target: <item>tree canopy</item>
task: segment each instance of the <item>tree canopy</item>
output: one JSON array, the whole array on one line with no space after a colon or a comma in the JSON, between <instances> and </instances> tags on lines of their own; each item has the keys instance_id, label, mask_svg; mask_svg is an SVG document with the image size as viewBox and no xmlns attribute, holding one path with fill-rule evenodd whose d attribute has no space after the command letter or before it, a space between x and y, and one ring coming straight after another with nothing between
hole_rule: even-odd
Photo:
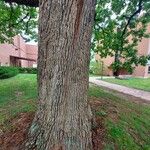
<instances>
[{"instance_id":1,"label":"tree canopy","mask_svg":"<svg viewBox=\"0 0 150 150\"><path fill-rule=\"evenodd\" d=\"M38 7L39 5L39 0L3 0L7 3L15 3L20 5L24 5L32 7Z\"/></svg>"},{"instance_id":2,"label":"tree canopy","mask_svg":"<svg viewBox=\"0 0 150 150\"><path fill-rule=\"evenodd\" d=\"M123 68L127 70L132 73L134 67L138 65L138 64L142 65L146 65L148 57L149 56L138 55L137 47L139 42L141 41L143 37L148 38L150 34L146 32L148 24L149 24L150 20L150 1L148 0L131 0L133 1L125 0L99 0L97 1L96 12L95 20L94 33L94 38L93 42L94 46L94 51L99 52L102 58L105 57L110 56L115 57L115 59L112 65L113 70L116 71L120 69L121 68ZM123 61L120 60L125 60Z\"/></svg>"},{"instance_id":3,"label":"tree canopy","mask_svg":"<svg viewBox=\"0 0 150 150\"><path fill-rule=\"evenodd\" d=\"M38 12L37 14L38 9L35 7L31 7L23 5L17 5L21 3L14 3L14 1L12 0L9 1L7 0L6 1L0 0L0 43L4 42L5 41L10 40L10 37L12 37L18 34L21 34L22 36L27 35L26 41L33 39L37 40L37 24Z\"/></svg>"}]
</instances>

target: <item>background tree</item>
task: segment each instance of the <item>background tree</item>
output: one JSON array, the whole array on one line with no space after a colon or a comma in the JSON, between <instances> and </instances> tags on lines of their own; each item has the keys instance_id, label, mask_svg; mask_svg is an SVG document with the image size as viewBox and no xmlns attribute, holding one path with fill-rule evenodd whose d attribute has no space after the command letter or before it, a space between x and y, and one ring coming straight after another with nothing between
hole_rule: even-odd
<instances>
[{"instance_id":1,"label":"background tree","mask_svg":"<svg viewBox=\"0 0 150 150\"><path fill-rule=\"evenodd\" d=\"M38 109L31 127L29 133L24 149L31 150L35 149L40 150L92 150L91 135L91 112L89 107L87 98L88 86L88 80L90 56L90 46L92 26L94 20L95 4L95 0L71 0L67 1L53 0L39 0L39 48L38 55L39 53L38 62L38 96L39 102ZM26 4L33 7L33 0L29 1L15 0L5 0L5 2L15 2L19 4Z\"/></svg>"},{"instance_id":2,"label":"background tree","mask_svg":"<svg viewBox=\"0 0 150 150\"><path fill-rule=\"evenodd\" d=\"M1 0L0 1L0 43L2 43L6 41L10 41L11 43L11 38L18 34L22 35L26 41L33 40L37 41L37 21L38 15L37 11L38 11L35 7L31 7L23 5L19 5L15 3L14 4L11 0L9 1L7 0L7 4L5 1Z\"/></svg>"},{"instance_id":3,"label":"background tree","mask_svg":"<svg viewBox=\"0 0 150 150\"><path fill-rule=\"evenodd\" d=\"M141 65L146 65L148 57L149 56L142 56L138 55L137 50L138 43L142 40L143 36L144 37L148 38L149 36L147 32L146 32L148 24L149 24L150 20L150 1L148 0L130 0L132 1L126 0L99 0L97 1L95 21L94 34L94 38L93 42L94 46L94 51L99 52L102 58L105 57L110 56L114 57L114 61L112 64L112 68L114 72L114 75L118 76L119 74L119 70L123 68L124 69L125 69L130 73L132 73L134 68L140 64Z\"/></svg>"}]
</instances>

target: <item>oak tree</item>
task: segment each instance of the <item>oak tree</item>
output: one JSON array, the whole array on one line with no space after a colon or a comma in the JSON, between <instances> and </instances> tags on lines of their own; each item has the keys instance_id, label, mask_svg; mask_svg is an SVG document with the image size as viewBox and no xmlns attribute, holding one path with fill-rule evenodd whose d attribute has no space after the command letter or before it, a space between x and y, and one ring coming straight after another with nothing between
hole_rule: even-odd
<instances>
[{"instance_id":1,"label":"oak tree","mask_svg":"<svg viewBox=\"0 0 150 150\"><path fill-rule=\"evenodd\" d=\"M0 43L9 42L7 41L12 42L11 38L18 34L19 34L27 41L32 40L30 39L37 41L37 32L38 12L38 8L34 7L31 7L23 5L19 5L15 3L11 3L13 2L11 0L9 1L0 0Z\"/></svg>"},{"instance_id":2,"label":"oak tree","mask_svg":"<svg viewBox=\"0 0 150 150\"><path fill-rule=\"evenodd\" d=\"M39 39L38 62L38 109L29 132L25 146L21 149L32 150L36 149L39 150L92 150L91 135L91 113L87 98L88 86L88 76L89 72L88 70L90 58L90 49L92 26L94 20L95 2L94 0L38 0L40 1L32 0L5 0L5 2L13 3L15 2L21 5L27 5L33 7L39 5Z\"/></svg>"}]
</instances>

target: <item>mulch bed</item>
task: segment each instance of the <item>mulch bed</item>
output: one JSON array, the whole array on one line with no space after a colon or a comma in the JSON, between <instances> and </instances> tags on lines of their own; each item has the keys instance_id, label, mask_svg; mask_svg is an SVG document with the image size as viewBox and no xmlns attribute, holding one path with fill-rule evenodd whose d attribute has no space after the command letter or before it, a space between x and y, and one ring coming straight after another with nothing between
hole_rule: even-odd
<instances>
[{"instance_id":1,"label":"mulch bed","mask_svg":"<svg viewBox=\"0 0 150 150\"><path fill-rule=\"evenodd\" d=\"M20 150L20 148L19 148L21 144L22 144L26 137L27 133L27 132L32 121L34 116L34 113L21 113L20 115L14 118L10 121L11 127L10 131L7 131L3 133L3 131L0 135L0 146L1 144L0 150Z\"/></svg>"}]
</instances>

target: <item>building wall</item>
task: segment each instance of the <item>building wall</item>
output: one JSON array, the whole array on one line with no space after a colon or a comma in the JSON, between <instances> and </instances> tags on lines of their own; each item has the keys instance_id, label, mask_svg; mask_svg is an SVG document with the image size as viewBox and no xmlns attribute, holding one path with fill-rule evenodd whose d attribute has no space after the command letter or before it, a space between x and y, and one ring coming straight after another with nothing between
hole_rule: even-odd
<instances>
[{"instance_id":1,"label":"building wall","mask_svg":"<svg viewBox=\"0 0 150 150\"><path fill-rule=\"evenodd\" d=\"M37 45L32 45L26 44L22 37L17 35L17 36L14 37L14 43L12 44L4 43L6 44L0 44L0 65L5 66L10 66L11 64L10 60L10 56L22 57L24 58L37 60L38 51L38 49ZM19 60L21 65L21 67L32 67L34 66L32 65L37 63L37 61L36 62L24 60Z\"/></svg>"},{"instance_id":2,"label":"building wall","mask_svg":"<svg viewBox=\"0 0 150 150\"><path fill-rule=\"evenodd\" d=\"M108 56L107 59L102 59L102 60L104 64L105 69L105 73L106 75L113 76L113 72L111 68L110 67L112 63L113 61L114 63L114 57L112 57Z\"/></svg>"},{"instance_id":3,"label":"building wall","mask_svg":"<svg viewBox=\"0 0 150 150\"><path fill-rule=\"evenodd\" d=\"M139 57L141 55L149 55L150 53L150 38L143 38L141 42L139 43L138 48L138 53ZM148 72L148 65L146 66L140 66L136 67L135 72L134 70L133 76L146 77L150 77L150 74ZM150 26L148 26L147 31L147 33L150 33Z\"/></svg>"},{"instance_id":4,"label":"building wall","mask_svg":"<svg viewBox=\"0 0 150 150\"><path fill-rule=\"evenodd\" d=\"M37 65L38 49L37 45L32 45L26 44L27 56L27 57L31 59L35 59L37 61L35 62L30 62L32 61L28 62L29 67L36 67Z\"/></svg>"},{"instance_id":5,"label":"building wall","mask_svg":"<svg viewBox=\"0 0 150 150\"><path fill-rule=\"evenodd\" d=\"M113 76L113 72L111 68L110 70L110 66L114 60L114 57L112 57L108 56L107 58L103 58L103 60L97 52L95 55L95 60L98 61L102 61L104 66L104 74L108 76Z\"/></svg>"},{"instance_id":6,"label":"building wall","mask_svg":"<svg viewBox=\"0 0 150 150\"><path fill-rule=\"evenodd\" d=\"M18 36L20 51L20 57L27 58L27 53L26 55L27 52L26 48L26 44L23 39L19 36ZM28 67L28 61L24 60L21 60L21 66Z\"/></svg>"},{"instance_id":7,"label":"building wall","mask_svg":"<svg viewBox=\"0 0 150 150\"><path fill-rule=\"evenodd\" d=\"M19 51L15 49L17 48L10 44L0 44L0 64L3 66L9 66L10 64L10 55L17 56L19 55Z\"/></svg>"},{"instance_id":8,"label":"building wall","mask_svg":"<svg viewBox=\"0 0 150 150\"><path fill-rule=\"evenodd\" d=\"M148 68L150 68L150 60L149 63L145 68L146 74L145 72L145 77L150 77L150 71L148 74ZM149 40L148 44L149 42L148 51L148 55L150 55L150 38ZM150 31L150 26L149 28L149 33Z\"/></svg>"}]
</instances>

